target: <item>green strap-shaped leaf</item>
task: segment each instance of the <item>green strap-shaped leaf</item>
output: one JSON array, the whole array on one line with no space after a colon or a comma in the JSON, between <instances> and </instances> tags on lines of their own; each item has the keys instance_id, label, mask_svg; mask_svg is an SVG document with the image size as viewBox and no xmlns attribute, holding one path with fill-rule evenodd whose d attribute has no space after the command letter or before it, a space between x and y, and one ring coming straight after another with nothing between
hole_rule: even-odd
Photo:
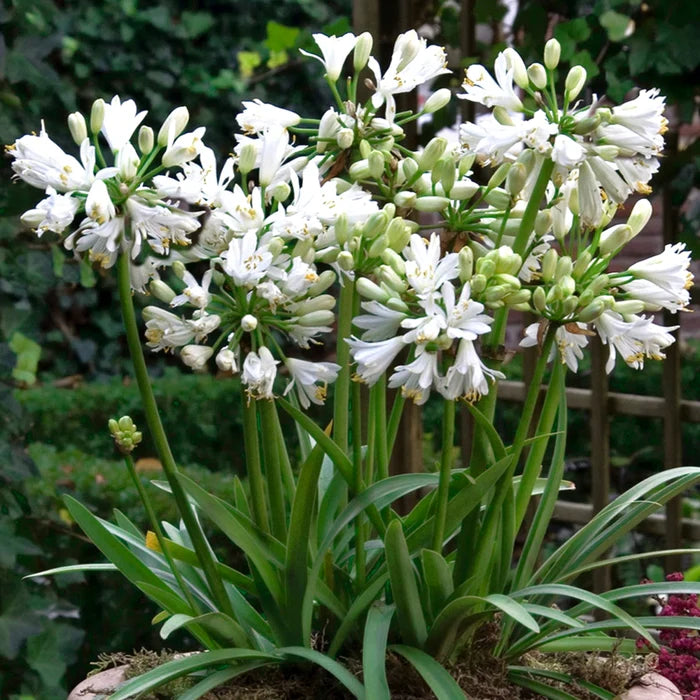
<instances>
[{"instance_id":1,"label":"green strap-shaped leaf","mask_svg":"<svg viewBox=\"0 0 700 700\"><path fill-rule=\"evenodd\" d=\"M271 662L265 661L252 661L248 662L238 663L234 668L227 668L213 672L195 685L178 696L178 700L197 700L209 692L238 676L269 664Z\"/></svg>"},{"instance_id":2,"label":"green strap-shaped leaf","mask_svg":"<svg viewBox=\"0 0 700 700\"><path fill-rule=\"evenodd\" d=\"M452 595L454 588L452 577L452 572L450 566L441 554L432 550L426 549L421 551L421 560L424 580L427 586L428 598L431 613L433 617L437 616L438 612L442 609L447 599Z\"/></svg>"},{"instance_id":3,"label":"green strap-shaped leaf","mask_svg":"<svg viewBox=\"0 0 700 700\"><path fill-rule=\"evenodd\" d=\"M363 670L363 676L367 694L373 700L392 700L386 675L386 652L389 629L395 609L395 606L387 606L381 603L377 603L370 608L365 625L362 656Z\"/></svg>"},{"instance_id":4,"label":"green strap-shaped leaf","mask_svg":"<svg viewBox=\"0 0 700 700\"><path fill-rule=\"evenodd\" d=\"M515 684L521 687L534 692L550 700L579 700L579 698L559 688L556 688L544 682L532 677L528 668L528 671L522 672L513 671L508 673L508 678ZM556 680L563 680L561 677ZM562 677L566 674L560 674Z\"/></svg>"},{"instance_id":5,"label":"green strap-shaped leaf","mask_svg":"<svg viewBox=\"0 0 700 700\"><path fill-rule=\"evenodd\" d=\"M54 575L64 573L88 572L109 571L119 571L116 565L111 563L93 563L89 564L81 564L58 567L30 574L22 577L26 579L38 577Z\"/></svg>"},{"instance_id":6,"label":"green strap-shaped leaf","mask_svg":"<svg viewBox=\"0 0 700 700\"><path fill-rule=\"evenodd\" d=\"M523 677L531 680L533 676L538 677L546 678L580 686L584 688L597 697L603 700L614 700L614 694L592 683L574 678L568 674L547 669L537 669L525 666L508 666L508 673L509 679L518 684L517 679Z\"/></svg>"},{"instance_id":7,"label":"green strap-shaped leaf","mask_svg":"<svg viewBox=\"0 0 700 700\"><path fill-rule=\"evenodd\" d=\"M389 524L385 536L385 554L392 592L397 611L399 626L403 640L416 647L423 647L427 637L427 628L412 562L400 520L396 519Z\"/></svg>"},{"instance_id":8,"label":"green strap-shaped leaf","mask_svg":"<svg viewBox=\"0 0 700 700\"><path fill-rule=\"evenodd\" d=\"M474 405L467 403L467 407L479 428L483 431L489 442L493 451L494 455L497 460L503 459L507 453L506 448L500 436L494 427L492 422Z\"/></svg>"},{"instance_id":9,"label":"green strap-shaped leaf","mask_svg":"<svg viewBox=\"0 0 700 700\"><path fill-rule=\"evenodd\" d=\"M390 650L399 654L409 661L423 678L437 698L437 700L465 700L466 696L455 680L443 666L432 657L419 649L403 645L391 645Z\"/></svg>"},{"instance_id":10,"label":"green strap-shaped leaf","mask_svg":"<svg viewBox=\"0 0 700 700\"><path fill-rule=\"evenodd\" d=\"M234 662L259 662L270 663L279 662L279 656L249 649L219 649L199 653L184 658L173 660L124 683L115 693L110 696L110 700L130 700L140 694L148 692L175 679L212 666Z\"/></svg>"},{"instance_id":11,"label":"green strap-shaped leaf","mask_svg":"<svg viewBox=\"0 0 700 700\"><path fill-rule=\"evenodd\" d=\"M178 614L172 616L161 626L160 635L162 639L167 639L171 633L183 627L200 626L219 640L227 644L239 647L244 647L249 643L244 631L238 623L230 617L221 612L209 612L195 617L188 615Z\"/></svg>"}]
</instances>

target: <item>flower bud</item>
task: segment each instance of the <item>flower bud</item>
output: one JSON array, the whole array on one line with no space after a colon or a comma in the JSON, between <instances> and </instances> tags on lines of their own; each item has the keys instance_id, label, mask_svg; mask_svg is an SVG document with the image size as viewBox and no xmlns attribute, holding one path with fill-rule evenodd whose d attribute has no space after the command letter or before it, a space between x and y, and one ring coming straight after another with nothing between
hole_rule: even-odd
<instances>
[{"instance_id":1,"label":"flower bud","mask_svg":"<svg viewBox=\"0 0 700 700\"><path fill-rule=\"evenodd\" d=\"M487 192L484 199L488 204L498 209L507 209L511 203L511 196L507 191L501 188L496 188Z\"/></svg>"},{"instance_id":2,"label":"flower bud","mask_svg":"<svg viewBox=\"0 0 700 700\"><path fill-rule=\"evenodd\" d=\"M467 176L471 170L474 163L476 156L472 152L461 157L459 161L459 174L460 178Z\"/></svg>"},{"instance_id":3,"label":"flower bud","mask_svg":"<svg viewBox=\"0 0 700 700\"><path fill-rule=\"evenodd\" d=\"M388 245L388 240L386 234L382 234L375 238L369 248L368 252L369 258L381 256L382 252L387 249Z\"/></svg>"},{"instance_id":4,"label":"flower bud","mask_svg":"<svg viewBox=\"0 0 700 700\"><path fill-rule=\"evenodd\" d=\"M609 286L609 276L606 274L602 274L595 278L591 283L588 288L596 295L597 295Z\"/></svg>"},{"instance_id":5,"label":"flower bud","mask_svg":"<svg viewBox=\"0 0 700 700\"><path fill-rule=\"evenodd\" d=\"M345 150L351 148L353 144L354 140L354 133L352 129L348 128L341 128L338 132L336 136L336 141L340 149Z\"/></svg>"},{"instance_id":6,"label":"flower bud","mask_svg":"<svg viewBox=\"0 0 700 700\"><path fill-rule=\"evenodd\" d=\"M550 229L552 225L552 215L548 208L537 213L534 228L535 234L538 238L544 236Z\"/></svg>"},{"instance_id":7,"label":"flower bud","mask_svg":"<svg viewBox=\"0 0 700 700\"><path fill-rule=\"evenodd\" d=\"M490 257L481 257L476 261L476 265L475 267L477 274L482 275L488 279L495 274L496 267L496 263L494 259Z\"/></svg>"},{"instance_id":8,"label":"flower bud","mask_svg":"<svg viewBox=\"0 0 700 700\"><path fill-rule=\"evenodd\" d=\"M309 296L314 296L319 295L326 291L335 282L336 276L335 272L331 270L325 270L320 273L317 280L309 288L308 292Z\"/></svg>"},{"instance_id":9,"label":"flower bud","mask_svg":"<svg viewBox=\"0 0 700 700\"><path fill-rule=\"evenodd\" d=\"M384 303L390 296L376 284L370 280L364 277L360 277L356 282L356 289L359 295L366 299L375 300Z\"/></svg>"},{"instance_id":10,"label":"flower bud","mask_svg":"<svg viewBox=\"0 0 700 700\"><path fill-rule=\"evenodd\" d=\"M451 201L445 197L433 196L420 196L415 203L415 210L422 212L438 212L442 211L448 207Z\"/></svg>"},{"instance_id":11,"label":"flower bud","mask_svg":"<svg viewBox=\"0 0 700 700\"><path fill-rule=\"evenodd\" d=\"M451 98L451 92L449 88L441 88L429 96L425 102L422 111L424 113L433 113L445 107L449 102Z\"/></svg>"},{"instance_id":12,"label":"flower bud","mask_svg":"<svg viewBox=\"0 0 700 700\"><path fill-rule=\"evenodd\" d=\"M539 63L533 63L528 67L527 71L530 82L535 89L542 90L547 86L547 75L544 66Z\"/></svg>"},{"instance_id":13,"label":"flower bud","mask_svg":"<svg viewBox=\"0 0 700 700\"><path fill-rule=\"evenodd\" d=\"M483 294L483 298L487 303L492 302L500 301L511 291L509 287L505 285L496 285L487 287Z\"/></svg>"},{"instance_id":14,"label":"flower bud","mask_svg":"<svg viewBox=\"0 0 700 700\"><path fill-rule=\"evenodd\" d=\"M362 234L363 238L372 239L381 233L384 232L390 219L384 211L379 211L372 214L367 220L362 229Z\"/></svg>"},{"instance_id":15,"label":"flower bud","mask_svg":"<svg viewBox=\"0 0 700 700\"><path fill-rule=\"evenodd\" d=\"M181 106L171 111L163 123L158 133L157 142L160 147L165 147L170 145L185 129L189 120L189 113L187 107Z\"/></svg>"},{"instance_id":16,"label":"flower bud","mask_svg":"<svg viewBox=\"0 0 700 700\"><path fill-rule=\"evenodd\" d=\"M573 266L572 275L575 279L579 279L583 276L589 265L592 259L592 255L588 250L584 250L584 251L580 253L578 258Z\"/></svg>"},{"instance_id":17,"label":"flower bud","mask_svg":"<svg viewBox=\"0 0 700 700\"><path fill-rule=\"evenodd\" d=\"M130 181L136 176L140 160L134 148L128 141L120 150L117 154L115 160L115 164L123 181Z\"/></svg>"},{"instance_id":18,"label":"flower bud","mask_svg":"<svg viewBox=\"0 0 700 700\"><path fill-rule=\"evenodd\" d=\"M487 278L482 274L476 274L471 277L470 284L472 295L479 294L485 290L488 282Z\"/></svg>"},{"instance_id":19,"label":"flower bud","mask_svg":"<svg viewBox=\"0 0 700 700\"><path fill-rule=\"evenodd\" d=\"M565 275L557 280L557 284L561 291L561 297L564 298L569 297L575 292L576 286L574 279L570 275Z\"/></svg>"},{"instance_id":20,"label":"flower bud","mask_svg":"<svg viewBox=\"0 0 700 700\"><path fill-rule=\"evenodd\" d=\"M492 111L493 116L499 124L509 126L513 126L515 123L511 116L510 112L502 106L495 106Z\"/></svg>"},{"instance_id":21,"label":"flower bud","mask_svg":"<svg viewBox=\"0 0 700 700\"><path fill-rule=\"evenodd\" d=\"M599 250L601 255L605 256L613 253L621 248L633 238L634 234L630 226L622 224L612 227L602 232L600 238Z\"/></svg>"},{"instance_id":22,"label":"flower bud","mask_svg":"<svg viewBox=\"0 0 700 700\"><path fill-rule=\"evenodd\" d=\"M531 292L527 289L519 289L519 290L512 292L504 297L504 300L508 306L514 307L523 304L529 304L531 297Z\"/></svg>"},{"instance_id":23,"label":"flower bud","mask_svg":"<svg viewBox=\"0 0 700 700\"><path fill-rule=\"evenodd\" d=\"M602 299L596 299L590 303L578 313L578 320L583 323L590 323L601 315L606 309L606 305Z\"/></svg>"},{"instance_id":24,"label":"flower bud","mask_svg":"<svg viewBox=\"0 0 700 700\"><path fill-rule=\"evenodd\" d=\"M86 122L84 116L79 112L73 112L68 117L68 125L72 138L77 145L81 145L84 140L88 138Z\"/></svg>"},{"instance_id":25,"label":"flower bud","mask_svg":"<svg viewBox=\"0 0 700 700\"><path fill-rule=\"evenodd\" d=\"M336 262L340 268L345 271L351 271L354 267L354 258L353 254L349 251L341 251L337 257Z\"/></svg>"},{"instance_id":26,"label":"flower bud","mask_svg":"<svg viewBox=\"0 0 700 700\"><path fill-rule=\"evenodd\" d=\"M489 180L487 184L487 189L490 190L500 186L506 179L511 167L511 163L506 162L501 164L492 175Z\"/></svg>"},{"instance_id":27,"label":"flower bud","mask_svg":"<svg viewBox=\"0 0 700 700\"><path fill-rule=\"evenodd\" d=\"M237 364L234 352L228 348L224 348L217 353L215 360L217 366L222 372L237 373Z\"/></svg>"},{"instance_id":28,"label":"flower bud","mask_svg":"<svg viewBox=\"0 0 700 700\"><path fill-rule=\"evenodd\" d=\"M513 70L513 77L514 81L521 89L525 89L529 87L529 80L526 67L520 55L515 49L508 47L503 52L506 58L508 67Z\"/></svg>"},{"instance_id":29,"label":"flower bud","mask_svg":"<svg viewBox=\"0 0 700 700\"><path fill-rule=\"evenodd\" d=\"M348 174L353 181L358 181L368 179L371 175L370 165L367 158L356 161L349 167Z\"/></svg>"},{"instance_id":30,"label":"flower bud","mask_svg":"<svg viewBox=\"0 0 700 700\"><path fill-rule=\"evenodd\" d=\"M335 316L333 312L328 310L317 310L304 315L303 317L299 317L296 321L297 324L303 327L326 326L331 326L335 320Z\"/></svg>"},{"instance_id":31,"label":"flower bud","mask_svg":"<svg viewBox=\"0 0 700 700\"><path fill-rule=\"evenodd\" d=\"M139 129L138 138L138 146L142 154L147 155L153 150L154 144L154 133L152 128L143 124Z\"/></svg>"},{"instance_id":32,"label":"flower bud","mask_svg":"<svg viewBox=\"0 0 700 700\"><path fill-rule=\"evenodd\" d=\"M644 311L646 307L644 301L633 299L627 300L616 300L611 309L623 315L627 315L638 314Z\"/></svg>"},{"instance_id":33,"label":"flower bud","mask_svg":"<svg viewBox=\"0 0 700 700\"><path fill-rule=\"evenodd\" d=\"M185 265L179 260L173 261L172 268L171 268L176 276L180 279L183 279L186 271Z\"/></svg>"},{"instance_id":34,"label":"flower bud","mask_svg":"<svg viewBox=\"0 0 700 700\"><path fill-rule=\"evenodd\" d=\"M527 179L528 173L526 167L521 163L515 162L507 173L505 189L513 196L518 195L524 186Z\"/></svg>"},{"instance_id":35,"label":"flower bud","mask_svg":"<svg viewBox=\"0 0 700 700\"><path fill-rule=\"evenodd\" d=\"M367 160L370 174L372 178L379 179L384 172L385 163L384 156L381 151L373 150L369 155Z\"/></svg>"},{"instance_id":36,"label":"flower bud","mask_svg":"<svg viewBox=\"0 0 700 700\"><path fill-rule=\"evenodd\" d=\"M394 197L394 202L398 208L414 208L417 198L416 193L411 191L399 191Z\"/></svg>"},{"instance_id":37,"label":"flower bud","mask_svg":"<svg viewBox=\"0 0 700 700\"><path fill-rule=\"evenodd\" d=\"M568 73L565 82L565 97L568 102L572 101L576 99L583 88L587 78L587 73L583 66L577 65L571 68Z\"/></svg>"},{"instance_id":38,"label":"flower bud","mask_svg":"<svg viewBox=\"0 0 700 700\"><path fill-rule=\"evenodd\" d=\"M537 286L533 292L532 297L532 302L534 307L538 312L543 313L546 308L546 294L544 288Z\"/></svg>"},{"instance_id":39,"label":"flower bud","mask_svg":"<svg viewBox=\"0 0 700 700\"><path fill-rule=\"evenodd\" d=\"M570 275L573 269L573 265L572 260L570 256L562 256L557 260L555 276L558 279L562 277Z\"/></svg>"},{"instance_id":40,"label":"flower bud","mask_svg":"<svg viewBox=\"0 0 700 700\"><path fill-rule=\"evenodd\" d=\"M555 275L557 265L558 255L557 251L551 247L545 253L542 258L541 267L541 277L545 282L549 282L553 280Z\"/></svg>"},{"instance_id":41,"label":"flower bud","mask_svg":"<svg viewBox=\"0 0 700 700\"><path fill-rule=\"evenodd\" d=\"M561 45L555 37L546 42L544 49L544 63L547 69L554 70L559 63L561 51Z\"/></svg>"},{"instance_id":42,"label":"flower bud","mask_svg":"<svg viewBox=\"0 0 700 700\"><path fill-rule=\"evenodd\" d=\"M294 313L300 315L319 310L333 310L336 303L335 297L328 294L323 294L316 297L306 299L298 304L294 305Z\"/></svg>"},{"instance_id":43,"label":"flower bud","mask_svg":"<svg viewBox=\"0 0 700 700\"><path fill-rule=\"evenodd\" d=\"M579 299L575 295L571 295L563 299L561 306L561 317L567 317L574 313L574 311L578 308L579 304Z\"/></svg>"},{"instance_id":44,"label":"flower bud","mask_svg":"<svg viewBox=\"0 0 700 700\"><path fill-rule=\"evenodd\" d=\"M585 117L577 121L573 131L574 134L581 135L586 135L594 131L601 124L601 116L597 113L592 116Z\"/></svg>"},{"instance_id":45,"label":"flower bud","mask_svg":"<svg viewBox=\"0 0 700 700\"><path fill-rule=\"evenodd\" d=\"M405 261L396 251L391 248L387 248L379 255L384 263L392 268L398 275L403 276L405 275ZM387 231L387 239L388 237L388 230Z\"/></svg>"},{"instance_id":46,"label":"flower bud","mask_svg":"<svg viewBox=\"0 0 700 700\"><path fill-rule=\"evenodd\" d=\"M248 173L255 167L257 159L257 149L254 143L250 142L246 142L241 148L238 159L238 169L244 177Z\"/></svg>"},{"instance_id":47,"label":"flower bud","mask_svg":"<svg viewBox=\"0 0 700 700\"><path fill-rule=\"evenodd\" d=\"M423 151L418 156L418 162L421 169L425 171L430 171L444 153L447 147L447 140L442 137L435 137L430 140Z\"/></svg>"},{"instance_id":48,"label":"flower bud","mask_svg":"<svg viewBox=\"0 0 700 700\"><path fill-rule=\"evenodd\" d=\"M105 103L103 99L99 98L93 102L90 117L90 129L93 134L98 134L101 130L104 118Z\"/></svg>"},{"instance_id":49,"label":"flower bud","mask_svg":"<svg viewBox=\"0 0 700 700\"><path fill-rule=\"evenodd\" d=\"M366 66L372 50L373 44L373 36L368 32L364 32L359 35L355 44L353 56L353 67L355 72L358 73Z\"/></svg>"},{"instance_id":50,"label":"flower bud","mask_svg":"<svg viewBox=\"0 0 700 700\"><path fill-rule=\"evenodd\" d=\"M250 314L245 314L241 319L241 327L243 331L249 333L253 331L257 328L258 324L258 319L254 316Z\"/></svg>"},{"instance_id":51,"label":"flower bud","mask_svg":"<svg viewBox=\"0 0 700 700\"><path fill-rule=\"evenodd\" d=\"M628 219L627 224L631 230L633 236L638 235L648 222L652 213L652 206L648 199L641 199L636 202Z\"/></svg>"},{"instance_id":52,"label":"flower bud","mask_svg":"<svg viewBox=\"0 0 700 700\"><path fill-rule=\"evenodd\" d=\"M142 440L142 433L138 431L132 419L128 416L122 416L119 420L111 419L107 422L110 433L114 439L117 447L122 454L130 454Z\"/></svg>"},{"instance_id":53,"label":"flower bud","mask_svg":"<svg viewBox=\"0 0 700 700\"><path fill-rule=\"evenodd\" d=\"M389 287L396 292L400 294L404 292L408 289L408 283L403 279L388 265L383 265L378 268L377 274L382 283Z\"/></svg>"},{"instance_id":54,"label":"flower bud","mask_svg":"<svg viewBox=\"0 0 700 700\"><path fill-rule=\"evenodd\" d=\"M449 191L449 198L453 200L464 201L472 198L479 190L479 185L470 180L461 180L455 183L453 187Z\"/></svg>"},{"instance_id":55,"label":"flower bud","mask_svg":"<svg viewBox=\"0 0 700 700\"><path fill-rule=\"evenodd\" d=\"M213 349L209 346L191 344L183 347L180 354L181 359L185 365L196 371L205 370L207 362L213 354Z\"/></svg>"},{"instance_id":56,"label":"flower bud","mask_svg":"<svg viewBox=\"0 0 700 700\"><path fill-rule=\"evenodd\" d=\"M202 147L202 143L201 138L204 133L204 127L201 127L192 132L179 136L169 148L165 152L162 157L162 163L164 167L168 168L181 165L192 160L198 156Z\"/></svg>"},{"instance_id":57,"label":"flower bud","mask_svg":"<svg viewBox=\"0 0 700 700\"><path fill-rule=\"evenodd\" d=\"M164 281L153 279L149 284L149 290L154 297L164 303L169 304L176 296L175 292Z\"/></svg>"},{"instance_id":58,"label":"flower bud","mask_svg":"<svg viewBox=\"0 0 700 700\"><path fill-rule=\"evenodd\" d=\"M464 246L458 253L458 261L459 277L463 284L464 283L469 282L472 277L474 270L474 256L472 250L468 246Z\"/></svg>"}]
</instances>

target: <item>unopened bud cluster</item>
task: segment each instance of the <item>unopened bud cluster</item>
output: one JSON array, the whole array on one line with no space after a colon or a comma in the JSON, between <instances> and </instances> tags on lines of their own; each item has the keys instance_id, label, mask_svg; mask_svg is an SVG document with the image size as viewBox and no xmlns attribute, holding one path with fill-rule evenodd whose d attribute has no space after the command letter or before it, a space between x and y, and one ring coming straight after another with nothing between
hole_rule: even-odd
<instances>
[{"instance_id":1,"label":"unopened bud cluster","mask_svg":"<svg viewBox=\"0 0 700 700\"><path fill-rule=\"evenodd\" d=\"M138 431L131 417L127 416L123 416L117 420L111 418L108 423L109 430L114 440L117 447L122 454L130 454L142 441L142 433Z\"/></svg>"}]
</instances>

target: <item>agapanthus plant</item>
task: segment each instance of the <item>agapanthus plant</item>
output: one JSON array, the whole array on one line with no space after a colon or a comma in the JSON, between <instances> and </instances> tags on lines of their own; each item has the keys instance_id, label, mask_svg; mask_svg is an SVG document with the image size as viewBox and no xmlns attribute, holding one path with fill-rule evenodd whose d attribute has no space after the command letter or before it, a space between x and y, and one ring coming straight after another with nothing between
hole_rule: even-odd
<instances>
[{"instance_id":1,"label":"agapanthus plant","mask_svg":"<svg viewBox=\"0 0 700 700\"><path fill-rule=\"evenodd\" d=\"M662 358L674 335L648 315L660 309L682 310L689 304L689 255L681 244L619 272L610 272L614 257L649 221L651 206L639 199L625 223L611 223L617 208L632 192L646 193L664 140L663 98L651 90L620 106L581 102L587 76L579 65L568 71L562 100L554 92L559 45L548 41L543 64L527 66L512 48L497 56L494 79L483 66L469 66L460 96L494 109L491 127L463 123L458 144L437 136L417 152L406 147L404 125L449 103L452 91L441 87L426 101L422 113L397 112L394 97L448 72L445 52L409 31L398 38L386 70L371 55L371 36L314 37L334 102L311 119L256 99L244 103L233 153L219 167L214 153L202 143L203 128L184 134L188 110L176 108L157 133L141 125L136 150L131 139L145 116L131 101L95 102L88 124L78 112L68 118L81 160L65 153L45 135L23 137L8 148L16 175L48 195L22 219L38 231L57 233L69 250L109 269L116 263L125 328L147 419L172 493L182 524L161 523L135 478L151 524L147 534L119 513L117 525L98 519L72 499L67 504L74 518L113 564L160 607L161 635L185 626L207 650L127 682L113 697L126 698L187 672L203 675L185 697L192 698L258 665L310 661L325 667L356 697L390 698L384 663L388 643L418 669L440 698L462 697L458 684L444 668L468 650L478 625L497 619L501 632L493 653L515 663L527 651L634 650L605 630L629 627L655 647L650 631L666 621L632 618L616 601L648 593L631 586L597 596L569 583L575 576L616 560L599 560L618 538L656 508L700 480L698 468L667 470L622 495L543 562L540 549L563 481L566 422L565 372L576 369L592 334L609 346L608 372L619 356L632 368ZM174 352L194 371L214 369L240 378L247 472L232 504L206 492L175 464L151 392L131 291L149 291L155 300L143 311L145 345L152 351ZM507 447L492 425L499 380L508 372L501 348L512 309L535 315L521 345L538 347L539 356L516 433ZM389 463L405 400L422 405L434 391L443 400L443 443L437 471L389 476ZM199 516L211 519L245 555L248 568L238 571L216 558L201 529ZM457 401L467 405L476 423L471 460L455 469L453 444ZM126 416L109 426L130 471L141 434ZM546 673L512 666L511 681L546 694ZM302 459L297 465L279 420L279 406L295 420ZM324 429L305 410L324 400L333 385L333 422ZM515 540L533 496L541 495L519 559L514 557ZM355 654L362 639L362 682L335 658ZM323 362L304 353L327 340L335 329L336 347ZM401 516L394 501L420 490L417 506ZM700 586L668 582L661 592L698 592ZM539 475L551 439L555 444L547 479ZM536 400L551 363L549 384L539 415ZM581 617L598 607L611 617L595 623ZM566 613L551 605L563 597L579 602ZM357 88L362 75L372 95L361 103ZM487 180L474 172L475 162L494 169ZM101 135L114 156L110 167L101 152ZM389 411L387 388L397 389Z\"/></svg>"}]
</instances>

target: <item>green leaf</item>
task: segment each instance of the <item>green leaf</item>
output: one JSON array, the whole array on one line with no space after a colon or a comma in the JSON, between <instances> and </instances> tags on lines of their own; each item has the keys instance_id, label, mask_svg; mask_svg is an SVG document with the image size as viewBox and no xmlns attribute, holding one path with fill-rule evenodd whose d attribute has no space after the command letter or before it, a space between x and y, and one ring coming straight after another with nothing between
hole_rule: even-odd
<instances>
[{"instance_id":1,"label":"green leaf","mask_svg":"<svg viewBox=\"0 0 700 700\"><path fill-rule=\"evenodd\" d=\"M600 15L599 22L606 29L609 39L614 42L618 42L629 36L634 32L635 26L634 20L627 16L613 10L609 10Z\"/></svg>"},{"instance_id":2,"label":"green leaf","mask_svg":"<svg viewBox=\"0 0 700 700\"><path fill-rule=\"evenodd\" d=\"M30 609L30 598L26 585L18 585L13 589L7 590L3 587L2 598L3 607L0 611L0 657L12 660L16 658L26 639L41 632L43 624L37 615L27 614Z\"/></svg>"},{"instance_id":3,"label":"green leaf","mask_svg":"<svg viewBox=\"0 0 700 700\"><path fill-rule=\"evenodd\" d=\"M534 692L550 700L579 700L578 697L531 677L531 671L528 669L524 672L513 671L508 673L508 677L512 682L521 687ZM565 677L565 673L560 675ZM563 678L558 678L558 680L563 680Z\"/></svg>"},{"instance_id":4,"label":"green leaf","mask_svg":"<svg viewBox=\"0 0 700 700\"><path fill-rule=\"evenodd\" d=\"M215 25L215 18L210 12L200 12L183 11L180 17L181 25L187 38L193 39L209 31Z\"/></svg>"},{"instance_id":5,"label":"green leaf","mask_svg":"<svg viewBox=\"0 0 700 700\"><path fill-rule=\"evenodd\" d=\"M239 66L240 73L244 79L249 79L254 73L255 68L256 68L262 64L262 56L256 51L238 51L236 56Z\"/></svg>"},{"instance_id":6,"label":"green leaf","mask_svg":"<svg viewBox=\"0 0 700 700\"><path fill-rule=\"evenodd\" d=\"M594 695L603 700L614 700L614 694L608 691L603 689L592 683L573 678L568 674L546 669L537 669L525 666L508 666L508 676L510 680L519 685L518 678L524 678L528 680L534 680L531 676L536 676L576 685L582 686Z\"/></svg>"},{"instance_id":7,"label":"green leaf","mask_svg":"<svg viewBox=\"0 0 700 700\"><path fill-rule=\"evenodd\" d=\"M427 637L427 628L414 571L403 530L401 521L396 519L389 524L384 539L386 560L391 584L391 588L397 611L399 628L401 632L402 639L414 646L422 647Z\"/></svg>"},{"instance_id":8,"label":"green leaf","mask_svg":"<svg viewBox=\"0 0 700 700\"><path fill-rule=\"evenodd\" d=\"M54 621L39 634L28 639L26 655L27 663L39 676L45 688L56 688L67 670L67 666L75 660L80 645L85 634L83 630L64 623Z\"/></svg>"},{"instance_id":9,"label":"green leaf","mask_svg":"<svg viewBox=\"0 0 700 700\"><path fill-rule=\"evenodd\" d=\"M506 455L506 448L500 436L494 427L493 422L486 417L475 405L467 404L468 409L474 418L479 428L483 430L492 448L494 456L498 460L503 459Z\"/></svg>"},{"instance_id":10,"label":"green leaf","mask_svg":"<svg viewBox=\"0 0 700 700\"><path fill-rule=\"evenodd\" d=\"M363 670L363 678L368 696L374 700L392 700L386 674L386 649L389 630L395 607L378 602L370 608L365 625L362 656Z\"/></svg>"},{"instance_id":11,"label":"green leaf","mask_svg":"<svg viewBox=\"0 0 700 700\"><path fill-rule=\"evenodd\" d=\"M279 657L252 649L220 649L211 651L206 651L184 658L173 660L124 683L115 693L110 696L110 700L128 700L142 693L146 693L166 683L195 671L202 670L214 665L241 661L246 662L272 662L279 661Z\"/></svg>"},{"instance_id":12,"label":"green leaf","mask_svg":"<svg viewBox=\"0 0 700 700\"><path fill-rule=\"evenodd\" d=\"M274 51L274 50L270 52L270 55L267 61L267 68L273 69L284 65L288 62L289 58L287 51Z\"/></svg>"},{"instance_id":13,"label":"green leaf","mask_svg":"<svg viewBox=\"0 0 700 700\"><path fill-rule=\"evenodd\" d=\"M403 645L391 645L390 650L399 654L409 661L423 678L435 695L438 700L465 700L465 694L454 679L443 666L432 657L419 649Z\"/></svg>"},{"instance_id":14,"label":"green leaf","mask_svg":"<svg viewBox=\"0 0 700 700\"><path fill-rule=\"evenodd\" d=\"M272 52L281 52L294 47L300 31L300 28L287 26L274 21L268 21L267 26L267 37L264 43L267 48Z\"/></svg>"},{"instance_id":15,"label":"green leaf","mask_svg":"<svg viewBox=\"0 0 700 700\"><path fill-rule=\"evenodd\" d=\"M10 348L17 356L16 364L12 372L12 377L16 380L31 385L36 382L36 374L41 353L41 346L30 338L15 330L8 343Z\"/></svg>"},{"instance_id":16,"label":"green leaf","mask_svg":"<svg viewBox=\"0 0 700 700\"><path fill-rule=\"evenodd\" d=\"M248 641L245 632L235 620L221 612L210 612L195 617L184 614L177 614L170 617L163 625L160 631L161 639L167 639L172 632L183 627L200 626L217 639L225 643L244 648Z\"/></svg>"},{"instance_id":17,"label":"green leaf","mask_svg":"<svg viewBox=\"0 0 700 700\"><path fill-rule=\"evenodd\" d=\"M178 700L197 700L210 691L224 684L233 678L266 665L270 665L268 661L249 661L251 662L241 663L232 668L226 668L212 673L195 685L182 693L178 696Z\"/></svg>"},{"instance_id":18,"label":"green leaf","mask_svg":"<svg viewBox=\"0 0 700 700\"><path fill-rule=\"evenodd\" d=\"M443 607L447 599L452 595L454 588L451 569L448 563L440 553L425 548L421 553L421 560L423 572L423 576L427 587L429 607L434 618Z\"/></svg>"},{"instance_id":19,"label":"green leaf","mask_svg":"<svg viewBox=\"0 0 700 700\"><path fill-rule=\"evenodd\" d=\"M93 563L91 564L81 564L58 567L27 575L23 578L28 578L40 577L65 573L67 573L101 571L118 571L117 565L110 563Z\"/></svg>"}]
</instances>

